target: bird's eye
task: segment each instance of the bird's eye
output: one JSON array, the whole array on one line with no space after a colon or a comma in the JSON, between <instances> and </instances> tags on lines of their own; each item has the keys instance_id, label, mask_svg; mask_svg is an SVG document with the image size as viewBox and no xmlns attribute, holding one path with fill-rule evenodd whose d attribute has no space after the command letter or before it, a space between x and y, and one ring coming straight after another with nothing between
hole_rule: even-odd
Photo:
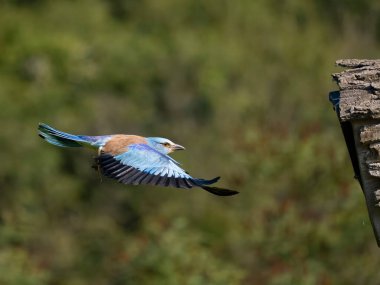
<instances>
[{"instance_id":1,"label":"bird's eye","mask_svg":"<svg viewBox=\"0 0 380 285\"><path fill-rule=\"evenodd\" d=\"M168 143L163 143L163 146L168 147L171 145Z\"/></svg>"}]
</instances>

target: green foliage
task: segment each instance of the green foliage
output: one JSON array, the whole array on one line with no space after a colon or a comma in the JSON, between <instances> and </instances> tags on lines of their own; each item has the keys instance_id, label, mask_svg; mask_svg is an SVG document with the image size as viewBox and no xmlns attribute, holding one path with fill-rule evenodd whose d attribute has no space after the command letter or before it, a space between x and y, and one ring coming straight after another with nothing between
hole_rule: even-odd
<instances>
[{"instance_id":1,"label":"green foliage","mask_svg":"<svg viewBox=\"0 0 380 285\"><path fill-rule=\"evenodd\" d=\"M329 77L335 60L341 58L370 58L378 56L380 12L378 1L296 1L250 1L98 0L92 1L0 0L0 117L2 128L0 135L0 284L229 284L377 284L380 276L377 265L380 260L359 185L353 178L353 173L336 117L328 100L328 92L336 88ZM232 198L218 198L205 192L146 187L130 187L107 180L101 182L97 173L90 168L92 153L82 149L61 149L48 145L37 137L36 128L40 121L71 133L96 134L124 133L167 137L185 146L188 151L174 155L195 176L208 178L222 175L221 185L240 190L240 194Z\"/></svg>"},{"instance_id":2,"label":"green foliage","mask_svg":"<svg viewBox=\"0 0 380 285\"><path fill-rule=\"evenodd\" d=\"M155 221L151 222L147 220L147 234L144 238L144 242L139 241L128 245L126 250L127 256L130 256L131 260L125 279L125 284L129 279L138 284L238 284L244 275L241 269L225 260L216 258L213 253L209 250L210 244L197 233L195 233L189 228L185 218L175 218L171 225L165 227L159 224Z\"/></svg>"}]
</instances>

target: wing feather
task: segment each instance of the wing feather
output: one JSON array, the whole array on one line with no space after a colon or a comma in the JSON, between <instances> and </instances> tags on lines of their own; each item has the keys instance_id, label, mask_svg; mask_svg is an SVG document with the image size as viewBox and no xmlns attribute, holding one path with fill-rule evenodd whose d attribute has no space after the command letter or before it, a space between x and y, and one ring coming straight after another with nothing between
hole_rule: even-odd
<instances>
[{"instance_id":1,"label":"wing feather","mask_svg":"<svg viewBox=\"0 0 380 285\"><path fill-rule=\"evenodd\" d=\"M145 172L142 172L142 173L138 179L137 178L135 182L137 185L142 184L142 182L145 178L149 176L149 173Z\"/></svg>"},{"instance_id":2,"label":"wing feather","mask_svg":"<svg viewBox=\"0 0 380 285\"><path fill-rule=\"evenodd\" d=\"M140 184L148 184L168 187L169 186L178 188L189 189L193 187L202 187L216 181L217 179L210 180L196 179L193 178L181 168L177 162L167 155L162 154L145 144L128 145L128 150L125 152L114 156L114 155L102 151L95 161L105 176L118 180L120 183L137 185Z\"/></svg>"}]
</instances>

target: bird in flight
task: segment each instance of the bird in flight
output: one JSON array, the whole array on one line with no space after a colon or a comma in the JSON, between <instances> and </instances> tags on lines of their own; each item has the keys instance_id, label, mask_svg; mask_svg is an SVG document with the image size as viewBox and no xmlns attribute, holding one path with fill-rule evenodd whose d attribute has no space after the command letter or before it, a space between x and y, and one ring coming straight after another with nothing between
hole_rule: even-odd
<instances>
[{"instance_id":1,"label":"bird in flight","mask_svg":"<svg viewBox=\"0 0 380 285\"><path fill-rule=\"evenodd\" d=\"M133 185L146 184L187 189L198 187L216 195L223 196L237 195L238 191L210 186L218 181L220 176L209 180L205 179L194 178L181 168L179 163L167 154L177 150L185 150L183 146L174 143L168 139L157 137L145 137L134 135L126 135L122 134L97 136L73 135L59 131L41 122L38 127L39 136L51 144L62 147L88 147L98 150L98 155L95 159L95 168L100 170L101 173L107 177L115 179L121 183Z\"/></svg>"}]
</instances>

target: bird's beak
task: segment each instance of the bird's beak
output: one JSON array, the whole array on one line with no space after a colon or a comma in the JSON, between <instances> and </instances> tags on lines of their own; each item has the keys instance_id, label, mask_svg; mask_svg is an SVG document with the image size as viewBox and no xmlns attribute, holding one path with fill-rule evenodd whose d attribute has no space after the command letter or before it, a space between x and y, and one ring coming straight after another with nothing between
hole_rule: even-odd
<instances>
[{"instance_id":1,"label":"bird's beak","mask_svg":"<svg viewBox=\"0 0 380 285\"><path fill-rule=\"evenodd\" d=\"M172 149L173 151L178 150L185 150L185 147L184 147L180 145L176 144L172 146Z\"/></svg>"}]
</instances>

